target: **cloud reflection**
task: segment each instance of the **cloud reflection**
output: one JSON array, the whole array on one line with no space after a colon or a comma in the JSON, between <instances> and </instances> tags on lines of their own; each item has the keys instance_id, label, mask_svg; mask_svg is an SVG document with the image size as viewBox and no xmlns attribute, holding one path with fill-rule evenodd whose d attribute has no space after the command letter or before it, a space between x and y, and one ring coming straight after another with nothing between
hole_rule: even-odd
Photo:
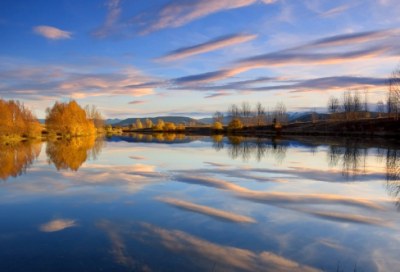
<instances>
[{"instance_id":1,"label":"cloud reflection","mask_svg":"<svg viewBox=\"0 0 400 272\"><path fill-rule=\"evenodd\" d=\"M75 221L77 220L61 219L57 219L59 220L54 220L40 226L39 229L40 231L45 232L55 232L63 230L67 228L76 226Z\"/></svg>"},{"instance_id":2,"label":"cloud reflection","mask_svg":"<svg viewBox=\"0 0 400 272\"><path fill-rule=\"evenodd\" d=\"M232 213L227 212L213 208L205 206L195 204L184 201L177 199L157 197L155 199L185 210L191 211L220 219L221 219L238 223L256 223L256 221L249 217Z\"/></svg>"}]
</instances>

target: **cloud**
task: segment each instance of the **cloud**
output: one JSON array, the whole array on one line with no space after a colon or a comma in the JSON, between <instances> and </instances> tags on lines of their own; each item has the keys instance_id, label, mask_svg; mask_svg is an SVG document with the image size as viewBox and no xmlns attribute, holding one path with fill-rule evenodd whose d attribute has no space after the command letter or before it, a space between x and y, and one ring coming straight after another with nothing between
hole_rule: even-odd
<instances>
[{"instance_id":1,"label":"cloud","mask_svg":"<svg viewBox=\"0 0 400 272\"><path fill-rule=\"evenodd\" d=\"M34 33L45 37L49 39L70 39L71 37L72 32L64 31L53 27L47 26L37 26L33 28Z\"/></svg>"},{"instance_id":2,"label":"cloud","mask_svg":"<svg viewBox=\"0 0 400 272\"><path fill-rule=\"evenodd\" d=\"M154 199L167 203L178 208L202 214L224 220L230 221L238 223L256 223L256 221L249 217L223 211L213 208L205 206L195 204L180 200L176 199L158 197Z\"/></svg>"},{"instance_id":3,"label":"cloud","mask_svg":"<svg viewBox=\"0 0 400 272\"><path fill-rule=\"evenodd\" d=\"M207 99L212 98L217 98L226 96L233 95L229 93L217 93L215 94L211 94L204 97L205 98Z\"/></svg>"},{"instance_id":4,"label":"cloud","mask_svg":"<svg viewBox=\"0 0 400 272\"><path fill-rule=\"evenodd\" d=\"M265 54L259 55L238 60L229 67L221 68L215 71L186 76L169 80L167 84L174 85L178 88L185 89L179 85L198 84L217 81L232 77L236 75L252 69L260 68L286 66L303 65L329 65L375 58L386 58L400 56L400 51L393 45L398 42L396 33L398 33L399 29L387 29L385 30L336 35L310 42L300 46ZM347 49L334 48L336 46L348 46L357 44L356 48L351 50ZM325 49L332 46L325 52L320 52L320 48ZM332 51L333 49L339 52Z\"/></svg>"},{"instance_id":5,"label":"cloud","mask_svg":"<svg viewBox=\"0 0 400 272\"><path fill-rule=\"evenodd\" d=\"M130 159L139 160L147 160L148 158L143 157L139 156L129 156Z\"/></svg>"},{"instance_id":6,"label":"cloud","mask_svg":"<svg viewBox=\"0 0 400 272\"><path fill-rule=\"evenodd\" d=\"M76 226L75 221L77 220L61 219L57 219L59 220L54 220L40 226L39 229L40 231L45 232L53 232L60 231L67 228Z\"/></svg>"},{"instance_id":7,"label":"cloud","mask_svg":"<svg viewBox=\"0 0 400 272\"><path fill-rule=\"evenodd\" d=\"M313 211L305 209L295 209L297 210L319 218L332 221L348 223L353 223L371 225L396 229L397 227L391 222L386 219L375 217L365 216L357 214L345 214L337 212L317 211Z\"/></svg>"},{"instance_id":8,"label":"cloud","mask_svg":"<svg viewBox=\"0 0 400 272\"><path fill-rule=\"evenodd\" d=\"M141 223L141 226L144 228L142 240L154 240L164 247L181 256L186 256L198 264L199 257L208 261L205 263L209 264L218 263L218 270L225 271L254 271L285 272L299 271L300 272L317 272L321 270L304 265L267 251L256 253L249 250L215 244L191 235L185 232L176 230L169 230L157 227L147 223Z\"/></svg>"},{"instance_id":9,"label":"cloud","mask_svg":"<svg viewBox=\"0 0 400 272\"><path fill-rule=\"evenodd\" d=\"M152 80L152 78L134 67L111 60L102 58L79 58L78 63L68 62L55 64L37 63L31 61L12 58L0 57L0 79L2 83L0 86L0 95L16 98L21 97L26 99L51 100L55 100L66 97L81 98L105 95L112 96L125 95L140 96L153 94L153 88L145 86L132 89L124 88L128 85L138 85Z\"/></svg>"},{"instance_id":10,"label":"cloud","mask_svg":"<svg viewBox=\"0 0 400 272\"><path fill-rule=\"evenodd\" d=\"M150 102L148 101L130 101L132 102L128 102L128 104L133 105L142 104Z\"/></svg>"},{"instance_id":11,"label":"cloud","mask_svg":"<svg viewBox=\"0 0 400 272\"><path fill-rule=\"evenodd\" d=\"M348 9L354 7L354 5L343 5L329 10L319 15L319 17L324 18L330 18L335 17L342 13L343 11Z\"/></svg>"},{"instance_id":12,"label":"cloud","mask_svg":"<svg viewBox=\"0 0 400 272\"><path fill-rule=\"evenodd\" d=\"M139 34L143 35L166 28L173 28L182 26L190 22L224 10L235 9L259 3L269 4L275 2L275 0L265 0L261 1L257 0L193 0L189 1L181 0L174 0L159 8L145 11L139 14L130 21L140 28Z\"/></svg>"},{"instance_id":13,"label":"cloud","mask_svg":"<svg viewBox=\"0 0 400 272\"><path fill-rule=\"evenodd\" d=\"M216 50L221 48L248 41L253 39L257 37L257 35L231 34L233 35L229 35L216 38L208 42L189 47L180 48L156 60L157 61L171 61L184 58L195 55L207 52Z\"/></svg>"},{"instance_id":14,"label":"cloud","mask_svg":"<svg viewBox=\"0 0 400 272\"><path fill-rule=\"evenodd\" d=\"M220 163L214 162L204 162L204 163L212 166L221 167L228 167L232 165Z\"/></svg>"},{"instance_id":15,"label":"cloud","mask_svg":"<svg viewBox=\"0 0 400 272\"><path fill-rule=\"evenodd\" d=\"M96 29L92 31L91 32L90 34L97 37L98 38L104 38L111 35L115 34L117 32L118 26L116 26L118 20L122 11L122 9L118 7L120 1L118 0L112 0L104 4L108 7L108 10L105 21L104 21L103 25Z\"/></svg>"},{"instance_id":16,"label":"cloud","mask_svg":"<svg viewBox=\"0 0 400 272\"><path fill-rule=\"evenodd\" d=\"M212 187L233 192L235 193L237 197L251 201L261 203L272 205L295 204L293 205L306 204L315 204L319 205L336 204L358 207L373 210L386 210L383 206L369 200L338 195L322 194L298 194L278 192L263 192L253 191L229 182L219 179L207 177L199 177L188 175L178 175L173 178L180 182L195 184L208 187Z\"/></svg>"}]
</instances>

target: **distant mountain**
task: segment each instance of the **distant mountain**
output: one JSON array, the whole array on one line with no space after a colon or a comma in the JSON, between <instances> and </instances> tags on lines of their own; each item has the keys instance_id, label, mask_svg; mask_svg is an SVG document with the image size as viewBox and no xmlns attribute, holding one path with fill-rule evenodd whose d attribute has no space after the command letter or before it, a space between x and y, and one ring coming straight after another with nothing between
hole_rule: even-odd
<instances>
[{"instance_id":1,"label":"distant mountain","mask_svg":"<svg viewBox=\"0 0 400 272\"><path fill-rule=\"evenodd\" d=\"M38 120L40 124L44 124L45 123L45 119L38 119Z\"/></svg>"},{"instance_id":2,"label":"distant mountain","mask_svg":"<svg viewBox=\"0 0 400 272\"><path fill-rule=\"evenodd\" d=\"M312 117L311 113L307 113L309 114L305 114L295 119L289 121L293 122L308 122L312 121ZM317 113L318 115L318 120L328 120L330 117L330 115L326 113ZM379 113L375 112L370 112L370 118L377 118L379 115Z\"/></svg>"},{"instance_id":3,"label":"distant mountain","mask_svg":"<svg viewBox=\"0 0 400 272\"><path fill-rule=\"evenodd\" d=\"M207 123L200 120L197 120L189 117L175 116L161 116L159 117L149 118L128 118L117 123L116 123L112 125L128 126L132 124L132 123L136 123L137 119L138 119L143 123L144 123L146 119L149 119L154 124L158 123L158 120L161 119L165 122L170 122L176 124L190 125L190 122L195 122L195 125L198 126L207 125Z\"/></svg>"},{"instance_id":4,"label":"distant mountain","mask_svg":"<svg viewBox=\"0 0 400 272\"><path fill-rule=\"evenodd\" d=\"M213 118L201 118L203 119L200 119L198 120L204 122L208 124L213 124L214 122ZM222 124L229 124L232 119L230 116L225 116L224 119L224 123Z\"/></svg>"},{"instance_id":5,"label":"distant mountain","mask_svg":"<svg viewBox=\"0 0 400 272\"><path fill-rule=\"evenodd\" d=\"M106 119L105 123L106 122L108 124L112 125L118 123L122 121L122 119L118 119L117 118L113 119Z\"/></svg>"}]
</instances>

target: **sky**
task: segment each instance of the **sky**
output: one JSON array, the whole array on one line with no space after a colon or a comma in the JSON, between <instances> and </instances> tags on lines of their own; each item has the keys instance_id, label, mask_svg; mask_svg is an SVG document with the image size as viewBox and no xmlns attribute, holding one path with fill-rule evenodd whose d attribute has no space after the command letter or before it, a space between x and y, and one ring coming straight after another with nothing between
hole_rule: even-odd
<instances>
[{"instance_id":1,"label":"sky","mask_svg":"<svg viewBox=\"0 0 400 272\"><path fill-rule=\"evenodd\" d=\"M44 118L46 108L58 101L77 100L81 105L96 104L106 118L151 117L173 115L182 115L196 118L209 117L217 110L225 112L230 104L247 101L254 105L259 101L267 108L272 108L282 100L289 111L298 112L315 109L319 112L326 112L326 103L331 95L339 97L348 89L369 89L371 105L386 97L386 79L400 63L400 6L398 0L301 0L110 0L57 0L0 0L0 98L18 100L34 110L39 118Z\"/></svg>"}]
</instances>

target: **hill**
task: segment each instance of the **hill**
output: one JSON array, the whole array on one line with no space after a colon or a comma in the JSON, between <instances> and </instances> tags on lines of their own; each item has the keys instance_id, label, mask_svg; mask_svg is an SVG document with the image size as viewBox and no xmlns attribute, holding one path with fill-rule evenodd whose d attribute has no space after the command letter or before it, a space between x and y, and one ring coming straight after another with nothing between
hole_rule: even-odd
<instances>
[{"instance_id":1,"label":"hill","mask_svg":"<svg viewBox=\"0 0 400 272\"><path fill-rule=\"evenodd\" d=\"M294 122L311 122L312 120L312 114L310 113L303 115L295 119L289 121ZM328 120L330 117L330 115L325 113L318 113L318 120L322 121L324 120ZM370 112L370 118L377 118L379 115L379 113L375 112Z\"/></svg>"},{"instance_id":2,"label":"hill","mask_svg":"<svg viewBox=\"0 0 400 272\"><path fill-rule=\"evenodd\" d=\"M105 122L106 123L111 125L116 124L124 120L116 118L114 119L106 119Z\"/></svg>"},{"instance_id":3,"label":"hill","mask_svg":"<svg viewBox=\"0 0 400 272\"><path fill-rule=\"evenodd\" d=\"M132 124L132 123L136 123L136 120L138 119L143 123L144 123L146 119L152 120L153 124L159 123L158 122L158 120L161 119L165 122L170 122L176 124L182 124L187 126L188 125L192 122L194 122L196 126L201 126L208 125L207 123L200 120L197 120L189 117L175 116L161 116L159 117L149 118L128 118L124 120L112 125L128 126Z\"/></svg>"}]
</instances>

